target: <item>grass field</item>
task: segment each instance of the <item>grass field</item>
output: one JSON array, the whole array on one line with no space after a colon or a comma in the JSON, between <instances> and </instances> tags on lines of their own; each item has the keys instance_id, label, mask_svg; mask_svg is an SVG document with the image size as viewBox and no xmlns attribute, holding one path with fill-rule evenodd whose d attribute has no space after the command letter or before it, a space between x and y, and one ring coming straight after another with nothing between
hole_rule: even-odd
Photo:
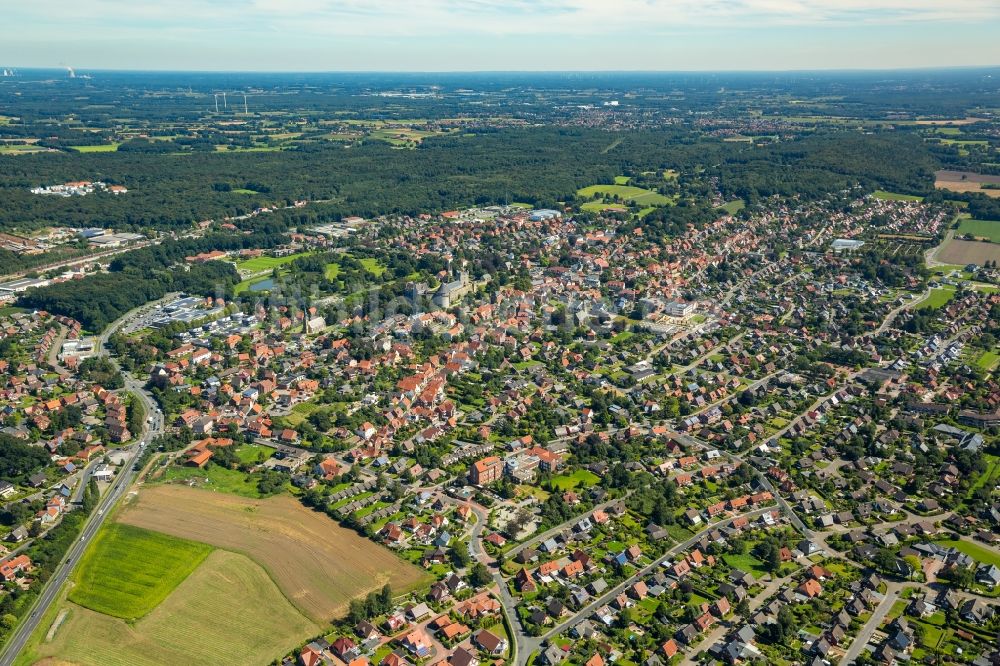
<instances>
[{"instance_id":1,"label":"grass field","mask_svg":"<svg viewBox=\"0 0 1000 666\"><path fill-rule=\"evenodd\" d=\"M745 202L741 199L737 199L729 202L719 207L723 210L732 215L736 213L745 208Z\"/></svg>"},{"instance_id":2,"label":"grass field","mask_svg":"<svg viewBox=\"0 0 1000 666\"><path fill-rule=\"evenodd\" d=\"M1000 221L990 221L967 219L963 219L955 233L958 235L970 234L977 238L985 238L994 243L1000 243Z\"/></svg>"},{"instance_id":3,"label":"grass field","mask_svg":"<svg viewBox=\"0 0 1000 666\"><path fill-rule=\"evenodd\" d=\"M78 152L83 153L110 152L116 152L121 143L115 142L110 144L91 145L81 146L70 146L70 148Z\"/></svg>"},{"instance_id":4,"label":"grass field","mask_svg":"<svg viewBox=\"0 0 1000 666\"><path fill-rule=\"evenodd\" d=\"M936 540L936 542L944 546L954 547L959 551L971 557L981 564L1000 566L1000 555L994 551L978 544L966 541L955 539L949 539L945 540Z\"/></svg>"},{"instance_id":5,"label":"grass field","mask_svg":"<svg viewBox=\"0 0 1000 666\"><path fill-rule=\"evenodd\" d=\"M583 469L578 469L570 473L554 477L550 480L553 488L563 491L574 489L580 486L589 487L594 485L600 481L599 477L587 470Z\"/></svg>"},{"instance_id":6,"label":"grass field","mask_svg":"<svg viewBox=\"0 0 1000 666\"><path fill-rule=\"evenodd\" d=\"M326 265L325 270L325 278L328 280L332 280L336 279L340 272L340 265L335 262Z\"/></svg>"},{"instance_id":7,"label":"grass field","mask_svg":"<svg viewBox=\"0 0 1000 666\"><path fill-rule=\"evenodd\" d=\"M994 351L987 351L978 357L976 361L977 366L985 370L990 370L997 365L998 360L1000 360L1000 354Z\"/></svg>"},{"instance_id":8,"label":"grass field","mask_svg":"<svg viewBox=\"0 0 1000 666\"><path fill-rule=\"evenodd\" d=\"M297 253L291 255L280 257L272 257L264 256L243 260L236 262L237 269L241 271L246 271L254 273L259 273L273 270L273 269L292 262L297 258L307 255L309 253Z\"/></svg>"},{"instance_id":9,"label":"grass field","mask_svg":"<svg viewBox=\"0 0 1000 666\"><path fill-rule=\"evenodd\" d=\"M364 258L360 258L359 261L365 270L376 276L381 276L387 269L380 261L374 258L366 257Z\"/></svg>"},{"instance_id":10,"label":"grass field","mask_svg":"<svg viewBox=\"0 0 1000 666\"><path fill-rule=\"evenodd\" d=\"M0 155L13 155L37 153L44 152L49 152L48 148L33 145L19 144L4 144L0 146Z\"/></svg>"},{"instance_id":11,"label":"grass field","mask_svg":"<svg viewBox=\"0 0 1000 666\"><path fill-rule=\"evenodd\" d=\"M918 303L915 308L927 308L938 309L946 305L954 296L956 290L952 287L944 287L931 290L928 297Z\"/></svg>"},{"instance_id":12,"label":"grass field","mask_svg":"<svg viewBox=\"0 0 1000 666\"><path fill-rule=\"evenodd\" d=\"M753 574L755 578L759 578L767 573L763 566L762 561L750 554L726 554L722 557L730 567L737 568Z\"/></svg>"},{"instance_id":13,"label":"grass field","mask_svg":"<svg viewBox=\"0 0 1000 666\"><path fill-rule=\"evenodd\" d=\"M159 604L185 579L193 572L212 550L211 546L121 524L112 524L100 532L84 557L74 577L75 584L68 598L74 603L105 614L125 619L136 619L144 616Z\"/></svg>"},{"instance_id":14,"label":"grass field","mask_svg":"<svg viewBox=\"0 0 1000 666\"><path fill-rule=\"evenodd\" d=\"M905 201L918 202L923 201L923 197L919 196L896 193L880 190L876 190L873 195L876 199L895 201Z\"/></svg>"},{"instance_id":15,"label":"grass field","mask_svg":"<svg viewBox=\"0 0 1000 666\"><path fill-rule=\"evenodd\" d=\"M157 477L157 481L177 483L192 484L196 487L216 492L228 493L250 498L259 498L260 494L255 481L243 472L210 463L204 468L190 467L175 465L168 468L161 477Z\"/></svg>"},{"instance_id":16,"label":"grass field","mask_svg":"<svg viewBox=\"0 0 1000 666\"><path fill-rule=\"evenodd\" d=\"M598 213L610 210L623 212L627 209L624 204L613 203L602 201L592 201L590 202L586 202L580 205L580 209L584 211L594 212L598 212Z\"/></svg>"},{"instance_id":17,"label":"grass field","mask_svg":"<svg viewBox=\"0 0 1000 666\"><path fill-rule=\"evenodd\" d=\"M584 197L607 196L617 196L625 201L630 201L643 206L655 206L670 205L674 203L672 199L655 192L641 188L627 185L615 184L617 185L593 185L578 190L577 195Z\"/></svg>"},{"instance_id":18,"label":"grass field","mask_svg":"<svg viewBox=\"0 0 1000 666\"><path fill-rule=\"evenodd\" d=\"M626 185L630 182L631 178L627 176L615 176L614 179L616 185Z\"/></svg>"},{"instance_id":19,"label":"grass field","mask_svg":"<svg viewBox=\"0 0 1000 666\"><path fill-rule=\"evenodd\" d=\"M320 627L303 616L280 592L264 570L246 557L237 553L215 551L159 606L145 617L132 624L68 603L69 614L50 642L44 640L49 625L39 626L40 639L16 663L27 665L45 659L55 663L70 663L88 666L150 666L162 664L214 665L219 664L263 664L272 662L320 631Z\"/></svg>"},{"instance_id":20,"label":"grass field","mask_svg":"<svg viewBox=\"0 0 1000 666\"><path fill-rule=\"evenodd\" d=\"M309 510L288 495L256 500L223 493L214 493L178 485L146 486L122 513L119 521L245 554L265 568L286 597L309 617L321 623L343 614L350 599L391 584L397 595L428 583L427 573L404 561L387 549L339 525L324 514Z\"/></svg>"}]
</instances>

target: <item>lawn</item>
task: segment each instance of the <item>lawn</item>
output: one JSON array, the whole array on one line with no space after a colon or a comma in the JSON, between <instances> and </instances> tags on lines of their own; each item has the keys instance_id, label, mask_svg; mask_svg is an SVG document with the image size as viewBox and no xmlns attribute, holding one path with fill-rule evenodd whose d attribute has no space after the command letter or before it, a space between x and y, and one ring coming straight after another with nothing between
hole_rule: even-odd
<instances>
[{"instance_id":1,"label":"lawn","mask_svg":"<svg viewBox=\"0 0 1000 666\"><path fill-rule=\"evenodd\" d=\"M726 554L722 557L730 567L737 568L753 574L756 579L768 573L764 568L762 561L750 554Z\"/></svg>"},{"instance_id":2,"label":"lawn","mask_svg":"<svg viewBox=\"0 0 1000 666\"><path fill-rule=\"evenodd\" d=\"M321 627L307 619L284 597L264 570L245 556L227 551L214 551L162 604L137 622L130 623L72 604L64 605L69 612L50 641L44 640L51 624L42 624L17 663L27 665L43 660L53 663L71 663L89 666L151 666L161 664L184 664L197 665L271 663L321 631Z\"/></svg>"},{"instance_id":3,"label":"lawn","mask_svg":"<svg viewBox=\"0 0 1000 666\"><path fill-rule=\"evenodd\" d=\"M254 273L259 273L273 270L273 269L292 262L297 258L307 255L309 253L298 253L280 257L272 257L266 256L256 257L236 262L236 266L238 270Z\"/></svg>"},{"instance_id":4,"label":"lawn","mask_svg":"<svg viewBox=\"0 0 1000 666\"><path fill-rule=\"evenodd\" d=\"M345 613L350 600L390 584L395 594L402 594L424 586L429 582L428 573L401 559L390 550L341 526L324 514L309 509L287 494L256 501L227 493L214 493L179 485L144 486L121 514L120 521L244 554L263 567L287 598L308 617L317 622L326 622Z\"/></svg>"},{"instance_id":5,"label":"lawn","mask_svg":"<svg viewBox=\"0 0 1000 666\"><path fill-rule=\"evenodd\" d=\"M956 233L958 235L970 234L977 238L986 238L990 241L996 243L1000 243L1000 221L989 221L981 220L965 219L961 221Z\"/></svg>"},{"instance_id":6,"label":"lawn","mask_svg":"<svg viewBox=\"0 0 1000 666\"><path fill-rule=\"evenodd\" d=\"M977 366L985 370L990 370L995 366L1000 358L1000 354L994 351L987 351L980 355L976 361Z\"/></svg>"},{"instance_id":7,"label":"lawn","mask_svg":"<svg viewBox=\"0 0 1000 666\"><path fill-rule=\"evenodd\" d=\"M1000 554L979 544L957 539L946 539L944 540L936 540L936 543L946 546L952 547L965 554L971 557L981 564L992 565L1000 567Z\"/></svg>"},{"instance_id":8,"label":"lawn","mask_svg":"<svg viewBox=\"0 0 1000 666\"><path fill-rule=\"evenodd\" d=\"M340 265L335 262L326 265L325 270L325 278L332 281L332 280L336 279L340 272Z\"/></svg>"},{"instance_id":9,"label":"lawn","mask_svg":"<svg viewBox=\"0 0 1000 666\"><path fill-rule=\"evenodd\" d=\"M624 201L630 201L643 206L670 205L674 203L672 199L650 190L627 185L616 184L614 185L594 185L583 188L577 191L578 196L585 197L606 196L610 197L617 196Z\"/></svg>"},{"instance_id":10,"label":"lawn","mask_svg":"<svg viewBox=\"0 0 1000 666\"><path fill-rule=\"evenodd\" d=\"M885 191L881 190L876 190L873 195L877 199L893 201L902 201L919 202L923 201L923 197L914 195L910 195Z\"/></svg>"},{"instance_id":11,"label":"lawn","mask_svg":"<svg viewBox=\"0 0 1000 666\"><path fill-rule=\"evenodd\" d=\"M627 176L615 176L614 179L616 185L627 185L631 180L631 178Z\"/></svg>"},{"instance_id":12,"label":"lawn","mask_svg":"<svg viewBox=\"0 0 1000 666\"><path fill-rule=\"evenodd\" d=\"M242 463L253 464L257 464L270 457L276 451L272 447L254 444L247 444L237 447L234 452L237 457Z\"/></svg>"},{"instance_id":13,"label":"lawn","mask_svg":"<svg viewBox=\"0 0 1000 666\"><path fill-rule=\"evenodd\" d=\"M89 145L81 146L70 146L71 149L81 153L110 152L116 152L121 143L115 142L110 144Z\"/></svg>"},{"instance_id":14,"label":"lawn","mask_svg":"<svg viewBox=\"0 0 1000 666\"><path fill-rule=\"evenodd\" d=\"M729 202L719 207L723 210L732 215L736 213L745 208L745 202L741 199L737 199Z\"/></svg>"},{"instance_id":15,"label":"lawn","mask_svg":"<svg viewBox=\"0 0 1000 666\"><path fill-rule=\"evenodd\" d=\"M99 533L85 555L74 578L75 585L69 596L70 601L95 611L129 620L143 617L158 605L185 579L193 572L212 550L212 546L118 523L110 525Z\"/></svg>"},{"instance_id":16,"label":"lawn","mask_svg":"<svg viewBox=\"0 0 1000 666\"><path fill-rule=\"evenodd\" d=\"M368 257L358 259L364 269L376 276L381 276L386 271L386 267L377 259Z\"/></svg>"},{"instance_id":17,"label":"lawn","mask_svg":"<svg viewBox=\"0 0 1000 666\"><path fill-rule=\"evenodd\" d=\"M570 473L554 477L551 480L552 487L560 491L572 490L580 486L589 487L594 485L600 481L599 477L588 470L582 469L578 469Z\"/></svg>"},{"instance_id":18,"label":"lawn","mask_svg":"<svg viewBox=\"0 0 1000 666\"><path fill-rule=\"evenodd\" d=\"M945 306L954 296L956 291L954 287L942 287L933 289L928 297L918 303L916 308L925 308L938 309Z\"/></svg>"}]
</instances>

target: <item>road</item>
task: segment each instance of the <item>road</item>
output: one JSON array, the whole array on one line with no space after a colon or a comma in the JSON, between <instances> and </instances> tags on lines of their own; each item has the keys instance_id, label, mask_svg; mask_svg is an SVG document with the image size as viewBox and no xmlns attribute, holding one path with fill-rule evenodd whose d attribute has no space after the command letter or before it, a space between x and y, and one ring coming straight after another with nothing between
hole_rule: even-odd
<instances>
[{"instance_id":1,"label":"road","mask_svg":"<svg viewBox=\"0 0 1000 666\"><path fill-rule=\"evenodd\" d=\"M902 583L888 582L885 596L858 634L853 640L844 656L839 663L848 666L853 663L861 653L874 633L878 629L898 598L902 587Z\"/></svg>"},{"instance_id":2,"label":"road","mask_svg":"<svg viewBox=\"0 0 1000 666\"><path fill-rule=\"evenodd\" d=\"M0 666L10 666L14 661L44 617L71 575L76 564L94 536L101 527L115 505L126 492L137 474L134 463L151 439L162 433L164 419L158 405L146 391L142 383L126 373L125 378L125 389L136 395L144 405L148 418L138 443L131 446L129 458L123 463L116 477L87 520L78 539L72 544L57 566L23 621L8 641L0 655ZM127 317L119 320L100 337L103 344L111 333L127 321ZM99 354L108 353L102 343ZM81 487L86 481L86 473L81 480Z\"/></svg>"}]
</instances>

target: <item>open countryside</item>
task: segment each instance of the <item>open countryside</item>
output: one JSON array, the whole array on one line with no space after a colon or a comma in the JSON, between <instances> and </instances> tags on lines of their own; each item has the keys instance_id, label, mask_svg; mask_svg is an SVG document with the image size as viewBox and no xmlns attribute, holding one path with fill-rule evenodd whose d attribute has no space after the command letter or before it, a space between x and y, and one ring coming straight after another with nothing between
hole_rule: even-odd
<instances>
[{"instance_id":1,"label":"open countryside","mask_svg":"<svg viewBox=\"0 0 1000 666\"><path fill-rule=\"evenodd\" d=\"M309 510L287 495L257 500L174 485L158 485L144 488L121 513L120 522L243 553L265 568L288 599L315 621L326 621L344 613L350 599L377 589L388 583L401 593L423 583L426 573L402 560L390 551L338 525L322 514Z\"/></svg>"},{"instance_id":2,"label":"open countryside","mask_svg":"<svg viewBox=\"0 0 1000 666\"><path fill-rule=\"evenodd\" d=\"M121 524L113 524L100 533L80 567L80 571L69 598L75 603L99 612L128 620L138 619L150 611L166 598L174 588L199 566L212 550L211 546L181 539Z\"/></svg>"},{"instance_id":3,"label":"open countryside","mask_svg":"<svg viewBox=\"0 0 1000 666\"><path fill-rule=\"evenodd\" d=\"M23 666L35 663L71 663L83 666L148 666L172 664L215 666L219 664L265 664L279 657L319 630L319 626L307 618L285 598L265 571L247 556L215 549L162 603L138 621L131 623L73 604L66 605L67 613L51 640L43 639L18 662Z\"/></svg>"}]
</instances>

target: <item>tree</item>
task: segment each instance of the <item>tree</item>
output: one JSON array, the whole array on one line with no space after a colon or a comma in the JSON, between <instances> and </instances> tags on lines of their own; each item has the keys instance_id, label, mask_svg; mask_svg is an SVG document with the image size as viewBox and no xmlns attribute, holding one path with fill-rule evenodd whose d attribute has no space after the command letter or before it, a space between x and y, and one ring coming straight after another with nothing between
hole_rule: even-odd
<instances>
[{"instance_id":1,"label":"tree","mask_svg":"<svg viewBox=\"0 0 1000 666\"><path fill-rule=\"evenodd\" d=\"M472 567L470 571L469 578L472 585L477 588L488 585L492 580L492 576L486 566L479 562L477 562Z\"/></svg>"}]
</instances>

